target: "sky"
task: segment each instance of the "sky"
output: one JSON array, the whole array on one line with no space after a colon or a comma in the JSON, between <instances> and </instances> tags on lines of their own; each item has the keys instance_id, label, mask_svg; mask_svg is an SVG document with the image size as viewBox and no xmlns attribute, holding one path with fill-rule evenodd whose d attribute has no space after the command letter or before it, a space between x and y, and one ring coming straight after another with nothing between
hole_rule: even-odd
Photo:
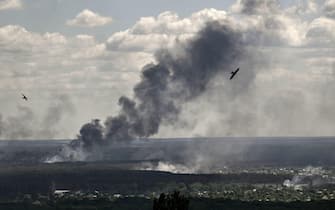
<instances>
[{"instance_id":1,"label":"sky","mask_svg":"<svg viewBox=\"0 0 335 210\"><path fill-rule=\"evenodd\" d=\"M183 110L178 120L173 125L163 124L155 137L232 136L335 136L335 96L333 92L335 63L335 0L249 0L207 0L164 0L160 1L148 0L139 1L119 0L0 0L0 139L53 139L74 138L83 124L97 118L103 121L109 116L117 115L119 111L118 100L120 96L125 95L131 97L133 88L141 79L141 68L147 64L157 62L155 55L160 49L169 49L177 54L177 48L192 40L208 22L215 21L225 24L242 34L248 45L247 49L250 55L240 62L243 67L235 82L243 87L243 91L235 91L237 97L232 97L225 75L218 75L207 88L205 93L190 102L183 104ZM21 99L22 92L30 99L25 101Z\"/></svg>"}]
</instances>

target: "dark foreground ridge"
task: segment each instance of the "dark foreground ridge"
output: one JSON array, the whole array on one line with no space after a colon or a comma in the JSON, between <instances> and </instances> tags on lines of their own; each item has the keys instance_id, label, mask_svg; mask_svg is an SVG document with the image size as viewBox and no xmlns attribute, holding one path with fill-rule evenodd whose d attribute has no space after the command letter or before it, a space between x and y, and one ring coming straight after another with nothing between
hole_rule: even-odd
<instances>
[{"instance_id":1,"label":"dark foreground ridge","mask_svg":"<svg viewBox=\"0 0 335 210\"><path fill-rule=\"evenodd\" d=\"M167 172L139 170L126 170L121 168L125 165L121 165L104 163L65 163L60 164L46 164L26 166L10 166L2 165L0 171L0 197L14 198L19 194L48 194L53 186L57 189L66 189L73 192L78 191L91 192L97 189L100 191L112 193L118 193L126 195L131 194L149 194L152 192L160 192L160 190L167 189L177 183L181 183L184 185L190 185L194 183L201 183L205 184L212 183L223 183L227 184L236 183L243 183L256 184L260 183L269 184L273 183L279 185L286 179L291 179L291 175L279 175L251 173L231 174L175 174Z\"/></svg>"},{"instance_id":2,"label":"dark foreground ridge","mask_svg":"<svg viewBox=\"0 0 335 210\"><path fill-rule=\"evenodd\" d=\"M116 206L114 210L119 205L132 209L130 206L135 205L139 200L143 200L140 209L148 209L149 204L162 193L172 192L176 190L191 198L190 209L204 209L208 208L215 209L227 204L227 207L236 205L237 209L242 208L247 205L263 206L267 208L271 205L283 207L291 205L284 203L292 203L293 208L314 205L333 205L335 194L334 169L323 170L319 169L309 169L304 177L300 176L300 183L294 183L296 175L290 173L293 169L274 168L242 169L219 174L175 174L167 172L140 170L125 170L123 164L118 166L113 164L105 163L63 163L61 164L44 164L27 166L17 165L10 166L2 165L0 171L0 205L7 205L9 209L16 205L19 210L21 205L40 206L51 209L56 205L61 209L66 207L88 209L93 205L100 207ZM321 170L313 175L306 175L313 170ZM305 170L299 170L296 174L300 174Z\"/></svg>"},{"instance_id":3,"label":"dark foreground ridge","mask_svg":"<svg viewBox=\"0 0 335 210\"><path fill-rule=\"evenodd\" d=\"M60 202L56 204L51 203L47 204L41 204L39 203L31 204L26 201L22 202L0 202L0 209L13 210L72 210L76 209L85 210L105 210L109 209L116 210L133 210L131 209L149 210L153 210L153 200L144 198L122 198L111 201L102 200L96 201L84 200L80 201L70 200ZM279 202L248 202L219 199L197 198L190 198L189 210L265 210L335 210L335 201L323 201L301 202L293 202L289 203Z\"/></svg>"}]
</instances>

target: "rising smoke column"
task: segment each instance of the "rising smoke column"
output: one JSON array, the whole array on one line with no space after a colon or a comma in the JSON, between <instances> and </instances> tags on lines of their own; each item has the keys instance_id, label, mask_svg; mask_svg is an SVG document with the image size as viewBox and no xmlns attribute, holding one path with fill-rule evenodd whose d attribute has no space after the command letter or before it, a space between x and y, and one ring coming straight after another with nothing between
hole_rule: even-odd
<instances>
[{"instance_id":1,"label":"rising smoke column","mask_svg":"<svg viewBox=\"0 0 335 210\"><path fill-rule=\"evenodd\" d=\"M244 50L243 38L239 32L227 25L224 25L218 22L209 22L195 37L184 46L179 48L177 53L166 49L162 49L155 54L156 63L145 66L142 71L141 80L134 88L134 95L133 99L123 96L119 98L120 111L118 116L108 117L104 124L103 128L98 121L94 121L83 126L80 131L79 139L87 147L91 146L93 143L127 141L139 137L147 137L156 134L159 130L161 123L172 123L177 120L183 104L199 96L206 91L207 86L212 79L219 73L227 73L235 69L244 55Z\"/></svg>"}]
</instances>

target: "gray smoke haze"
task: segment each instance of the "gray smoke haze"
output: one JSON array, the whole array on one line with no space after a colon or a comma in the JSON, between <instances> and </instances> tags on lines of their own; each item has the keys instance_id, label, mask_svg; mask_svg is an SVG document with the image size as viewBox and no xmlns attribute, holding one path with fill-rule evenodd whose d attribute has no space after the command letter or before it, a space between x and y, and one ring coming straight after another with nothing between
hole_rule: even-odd
<instances>
[{"instance_id":1,"label":"gray smoke haze","mask_svg":"<svg viewBox=\"0 0 335 210\"><path fill-rule=\"evenodd\" d=\"M297 174L293 176L292 180L285 180L283 184L286 187L290 187L296 189L300 189L308 187L321 186L329 184L333 184L335 181L335 177L329 176L330 172L326 170L321 167L315 167L309 166L299 170Z\"/></svg>"},{"instance_id":2,"label":"gray smoke haze","mask_svg":"<svg viewBox=\"0 0 335 210\"><path fill-rule=\"evenodd\" d=\"M34 131L32 130L31 126L33 122L34 116L34 115L31 109L27 107L23 106L18 106L16 115L9 116L5 120L2 116L0 124L1 126L1 136L6 138L13 139L27 138L32 137Z\"/></svg>"},{"instance_id":3,"label":"gray smoke haze","mask_svg":"<svg viewBox=\"0 0 335 210\"><path fill-rule=\"evenodd\" d=\"M210 82L220 73L224 73L228 79L229 73L237 68L240 62L246 55L247 50L244 45L243 38L239 32L226 25L221 24L218 22L210 22L190 41L184 46L177 46L178 50L172 51L165 49L158 51L155 56L157 63L153 64L149 64L142 69L141 80L134 88L134 94L133 99L124 96L120 97L119 102L121 109L119 115L112 117L108 117L103 126L96 120L83 126L80 131L79 140L84 143L84 147L90 146L95 142L110 142L127 141L141 137L148 137L158 133L161 123L168 124L173 124L178 118L184 104L195 99L206 91Z\"/></svg>"},{"instance_id":4,"label":"gray smoke haze","mask_svg":"<svg viewBox=\"0 0 335 210\"><path fill-rule=\"evenodd\" d=\"M24 106L17 106L17 112L10 114L6 117L0 114L0 137L4 139L31 139L52 138L62 131L57 128L60 122L68 115L72 116L75 111L74 107L69 97L65 95L57 95L51 99L53 100L42 117L36 115L33 111L28 105Z\"/></svg>"},{"instance_id":5,"label":"gray smoke haze","mask_svg":"<svg viewBox=\"0 0 335 210\"><path fill-rule=\"evenodd\" d=\"M331 1L327 1L325 2L324 11L326 15L327 16L331 18L335 18L335 2L330 0Z\"/></svg>"},{"instance_id":6,"label":"gray smoke haze","mask_svg":"<svg viewBox=\"0 0 335 210\"><path fill-rule=\"evenodd\" d=\"M58 95L54 97L52 102L49 106L46 111L46 113L41 123L42 124L42 128L40 136L54 137L58 133L57 128L54 126L58 124L67 116L71 116L75 113L75 109L73 104L69 96L65 95Z\"/></svg>"}]
</instances>

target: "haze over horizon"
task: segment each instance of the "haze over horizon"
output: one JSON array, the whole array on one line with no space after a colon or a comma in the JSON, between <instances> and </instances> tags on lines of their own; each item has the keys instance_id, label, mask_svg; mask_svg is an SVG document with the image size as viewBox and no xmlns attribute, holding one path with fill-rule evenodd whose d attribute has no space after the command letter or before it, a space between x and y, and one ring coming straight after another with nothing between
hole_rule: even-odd
<instances>
[{"instance_id":1,"label":"haze over horizon","mask_svg":"<svg viewBox=\"0 0 335 210\"><path fill-rule=\"evenodd\" d=\"M93 2L86 0L63 1L39 0L1 0L0 8L0 139L35 139L50 138L59 139L74 138L83 123L99 118L103 123L107 116L116 116L119 111L118 101L120 96L133 97L133 88L141 79L142 67L148 64L162 62L162 58L157 56L162 49L167 49L174 58L180 56L182 49L209 22L218 22L236 31L248 45L243 46L245 54L240 60L217 74L206 84L205 91L183 104L177 120L172 123L162 123L154 138L205 136L335 136L335 97L332 91L335 86L335 0L325 0L302 1L294 0L277 0L197 1L170 1L166 3L160 3L150 0L130 4L129 1L105 1ZM231 83L226 80L235 66L242 68ZM21 99L21 92L29 97L28 102Z\"/></svg>"}]
</instances>

